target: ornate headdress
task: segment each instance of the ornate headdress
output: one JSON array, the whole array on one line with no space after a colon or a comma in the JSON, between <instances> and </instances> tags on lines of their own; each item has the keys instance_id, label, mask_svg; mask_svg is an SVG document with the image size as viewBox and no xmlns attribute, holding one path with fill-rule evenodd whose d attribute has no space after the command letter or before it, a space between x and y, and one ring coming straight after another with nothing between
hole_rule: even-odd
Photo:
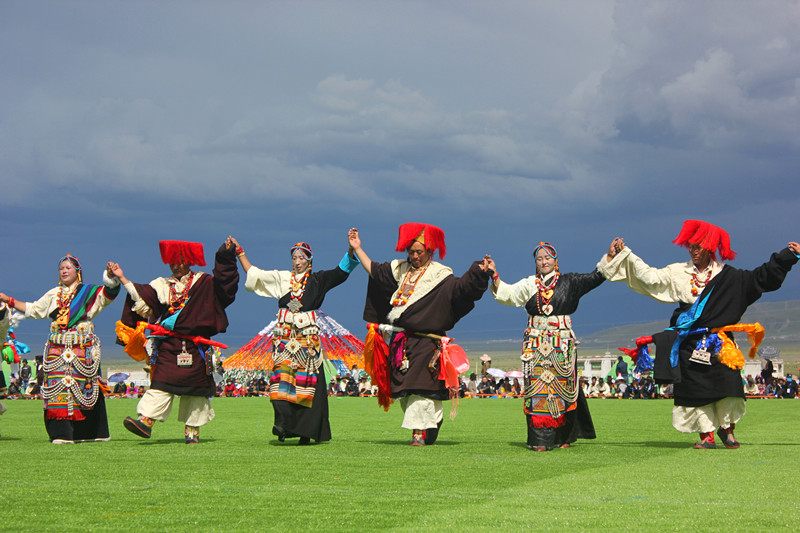
<instances>
[{"instance_id":1,"label":"ornate headdress","mask_svg":"<svg viewBox=\"0 0 800 533\"><path fill-rule=\"evenodd\" d=\"M68 260L77 272L78 276L78 283L81 283L82 281L81 265L79 259L71 254L68 253L58 261L58 265L60 268L61 263ZM60 277L59 282L60 284Z\"/></svg>"},{"instance_id":2,"label":"ornate headdress","mask_svg":"<svg viewBox=\"0 0 800 533\"><path fill-rule=\"evenodd\" d=\"M554 270L557 274L559 271L558 255L555 247L551 243L542 241L534 248L533 253L533 257L536 258L538 251L543 250L554 259ZM539 269L538 263L536 267L538 275Z\"/></svg>"},{"instance_id":3,"label":"ornate headdress","mask_svg":"<svg viewBox=\"0 0 800 533\"><path fill-rule=\"evenodd\" d=\"M311 248L309 244L301 241L295 244L291 247L290 254L293 255L295 251L300 250L308 261L312 261L313 257L313 253Z\"/></svg>"},{"instance_id":4,"label":"ornate headdress","mask_svg":"<svg viewBox=\"0 0 800 533\"><path fill-rule=\"evenodd\" d=\"M399 236L396 248L396 251L403 251L410 247L416 241L424 245L427 250L435 251L438 250L440 259L444 258L446 252L445 237L443 230L435 226L421 223L404 223L399 228Z\"/></svg>"},{"instance_id":5,"label":"ornate headdress","mask_svg":"<svg viewBox=\"0 0 800 533\"><path fill-rule=\"evenodd\" d=\"M716 252L719 251L721 260L733 260L736 256L736 252L732 251L730 247L730 239L729 235L726 231L719 227L703 221L697 220L686 220L679 235L672 242L677 245L687 247L691 244L697 245L711 253L712 259L716 260Z\"/></svg>"},{"instance_id":6,"label":"ornate headdress","mask_svg":"<svg viewBox=\"0 0 800 533\"><path fill-rule=\"evenodd\" d=\"M203 247L202 243L189 242L185 241L160 241L159 245L162 261L166 264L181 264L202 266L206 265L204 258Z\"/></svg>"},{"instance_id":7,"label":"ornate headdress","mask_svg":"<svg viewBox=\"0 0 800 533\"><path fill-rule=\"evenodd\" d=\"M551 243L547 242L539 242L537 246L533 249L533 255L535 258L539 250L544 249L549 255L555 259L558 257L557 252L555 248Z\"/></svg>"}]
</instances>

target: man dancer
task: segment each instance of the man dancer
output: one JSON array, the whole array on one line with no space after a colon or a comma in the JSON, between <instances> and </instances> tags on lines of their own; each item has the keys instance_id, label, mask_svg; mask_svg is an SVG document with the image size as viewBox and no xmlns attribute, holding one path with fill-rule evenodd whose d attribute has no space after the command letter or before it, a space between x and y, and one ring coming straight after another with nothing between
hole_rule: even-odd
<instances>
[{"instance_id":1,"label":"man dancer","mask_svg":"<svg viewBox=\"0 0 800 533\"><path fill-rule=\"evenodd\" d=\"M800 257L800 243L788 242L788 247L772 255L769 261L752 270L741 270L717 261L717 252L722 260L733 260L736 255L730 247L730 237L723 229L703 221L687 219L674 243L688 248L690 260L658 269L649 266L626 246L621 238L615 238L596 268L610 281L625 281L632 290L660 301L678 304L667 330L652 336L656 346L655 377L659 384L674 383L674 405L671 422L677 430L686 433L699 433L701 439L693 447L697 449L716 449L714 434L715 430L726 448L735 449L741 446L734 435L735 424L745 415L745 397L741 375L745 360L724 331L746 331L751 339L753 356L764 330L758 325L737 324L748 307L760 298L762 293L777 290L792 267Z\"/></svg>"},{"instance_id":2,"label":"man dancer","mask_svg":"<svg viewBox=\"0 0 800 533\"><path fill-rule=\"evenodd\" d=\"M434 252L438 249L440 259L444 257L446 249L443 230L428 224L408 223L400 226L396 251L406 251L407 259L381 263L372 262L361 246L358 230L354 228L349 231L349 242L370 277L364 315L364 319L370 323L390 325L391 337L389 349L389 381L391 398L399 399L404 413L403 428L412 430L412 447L435 443L443 419L442 401L452 397L445 382L439 378L442 361L440 338L471 310L486 290L492 273L488 266L488 256L481 261L476 261L461 278L456 278L450 268L432 260ZM380 378L373 375L373 380L384 386Z\"/></svg>"},{"instance_id":3,"label":"man dancer","mask_svg":"<svg viewBox=\"0 0 800 533\"><path fill-rule=\"evenodd\" d=\"M234 301L239 279L234 245L230 238L217 251L213 275L191 271L191 265L205 266L202 244L182 241L163 241L159 243L162 259L170 268L172 275L155 279L148 284L133 284L125 277L119 265L114 265L114 273L120 280L128 293L121 321L126 327L135 328L140 321L149 322L153 335L148 343L151 369L151 388L145 392L137 407L138 419L127 417L124 421L125 428L139 436L149 439L155 420L164 421L169 416L175 396L180 396L179 420L185 422L185 444L196 444L199 440L199 428L215 418L210 401L215 392L210 346L217 345L210 337L226 330L229 323L224 309Z\"/></svg>"}]
</instances>

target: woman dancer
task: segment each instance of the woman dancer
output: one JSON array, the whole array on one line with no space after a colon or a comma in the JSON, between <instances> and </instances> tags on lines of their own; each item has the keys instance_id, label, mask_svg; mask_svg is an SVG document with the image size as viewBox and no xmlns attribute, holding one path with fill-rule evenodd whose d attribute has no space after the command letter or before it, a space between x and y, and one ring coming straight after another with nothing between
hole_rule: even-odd
<instances>
[{"instance_id":1,"label":"woman dancer","mask_svg":"<svg viewBox=\"0 0 800 533\"><path fill-rule=\"evenodd\" d=\"M323 357L315 313L321 306L328 291L344 282L359 263L350 248L335 269L312 272L313 253L308 243L300 242L290 248L292 271L262 270L252 265L236 239L232 238L239 259L247 275L245 288L261 296L278 299L278 322L273 333L273 366L269 381L269 393L274 412L273 434L282 442L287 438L300 437L298 445L308 445L310 441L323 442L332 439L328 416L327 383L322 370Z\"/></svg>"},{"instance_id":2,"label":"woman dancer","mask_svg":"<svg viewBox=\"0 0 800 533\"><path fill-rule=\"evenodd\" d=\"M556 447L567 448L578 438L595 439L595 432L587 403L577 379L577 353L570 315L576 311L581 297L602 283L605 278L596 270L587 274L566 273L562 275L559 271L556 248L550 243L540 242L533 252L536 263L536 274L510 285L500 280L494 262L490 260L490 269L495 271L491 288L495 298L500 304L527 308L529 325L525 331L521 357L524 376L524 410L527 418L528 432L527 443L529 450L546 451Z\"/></svg>"},{"instance_id":3,"label":"woman dancer","mask_svg":"<svg viewBox=\"0 0 800 533\"><path fill-rule=\"evenodd\" d=\"M44 399L45 427L53 444L109 440L108 424L100 375L100 342L95 333L91 320L116 297L120 290L119 281L112 273L112 263L108 263L103 275L103 285L86 285L82 283L81 265L77 257L68 254L59 261L59 286L50 290L34 303L21 302L0 292L0 301L25 314L26 318L51 319L50 333L44 352L42 395Z\"/></svg>"}]
</instances>

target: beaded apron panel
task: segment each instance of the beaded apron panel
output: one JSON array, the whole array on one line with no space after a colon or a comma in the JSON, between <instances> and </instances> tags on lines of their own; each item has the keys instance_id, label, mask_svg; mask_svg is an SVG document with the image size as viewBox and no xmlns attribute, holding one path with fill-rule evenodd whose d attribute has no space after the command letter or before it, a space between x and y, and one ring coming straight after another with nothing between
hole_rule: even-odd
<instances>
[{"instance_id":1,"label":"beaded apron panel","mask_svg":"<svg viewBox=\"0 0 800 533\"><path fill-rule=\"evenodd\" d=\"M524 409L527 414L538 415L548 415L558 419L578 397L575 341L568 316L553 316L543 321L541 317L530 317L529 328L525 331L521 358L525 384L524 397Z\"/></svg>"},{"instance_id":2,"label":"beaded apron panel","mask_svg":"<svg viewBox=\"0 0 800 533\"><path fill-rule=\"evenodd\" d=\"M51 326L51 332L45 350L45 357L43 362L44 382L42 389L45 411L49 418L82 419L77 410L93 408L99 396L99 374L101 356L100 341L94 334L92 323L84 322L69 330L58 330L55 326Z\"/></svg>"}]
</instances>

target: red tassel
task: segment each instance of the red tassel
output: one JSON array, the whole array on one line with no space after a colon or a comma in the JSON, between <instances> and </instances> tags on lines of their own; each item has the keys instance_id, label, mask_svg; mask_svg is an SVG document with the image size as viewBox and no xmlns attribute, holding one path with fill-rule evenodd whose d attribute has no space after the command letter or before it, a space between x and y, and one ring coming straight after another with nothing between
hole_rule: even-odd
<instances>
[{"instance_id":1,"label":"red tassel","mask_svg":"<svg viewBox=\"0 0 800 533\"><path fill-rule=\"evenodd\" d=\"M391 386L389 370L389 348L379 330L379 324L371 323L367 325L368 329L368 333L365 341L365 350L364 357L366 370L378 387L378 403L387 412L393 401L391 394Z\"/></svg>"},{"instance_id":2,"label":"red tassel","mask_svg":"<svg viewBox=\"0 0 800 533\"><path fill-rule=\"evenodd\" d=\"M399 227L399 236L395 251L403 251L410 247L419 235L424 232L423 238L424 240L423 244L427 250L439 250L439 256L442 260L446 254L445 236L443 230L435 226L421 223L405 223Z\"/></svg>"},{"instance_id":3,"label":"red tassel","mask_svg":"<svg viewBox=\"0 0 800 533\"><path fill-rule=\"evenodd\" d=\"M729 235L726 231L719 227L703 221L697 220L689 220L685 221L679 234L673 241L674 244L687 247L691 244L697 245L711 253L712 259L716 259L716 252L719 251L722 260L734 260L737 254L730 249L730 239Z\"/></svg>"},{"instance_id":4,"label":"red tassel","mask_svg":"<svg viewBox=\"0 0 800 533\"><path fill-rule=\"evenodd\" d=\"M203 266L207 266L204 258L203 247L202 243L189 242L183 241L160 241L159 245L162 261L166 264L181 264Z\"/></svg>"}]
</instances>

